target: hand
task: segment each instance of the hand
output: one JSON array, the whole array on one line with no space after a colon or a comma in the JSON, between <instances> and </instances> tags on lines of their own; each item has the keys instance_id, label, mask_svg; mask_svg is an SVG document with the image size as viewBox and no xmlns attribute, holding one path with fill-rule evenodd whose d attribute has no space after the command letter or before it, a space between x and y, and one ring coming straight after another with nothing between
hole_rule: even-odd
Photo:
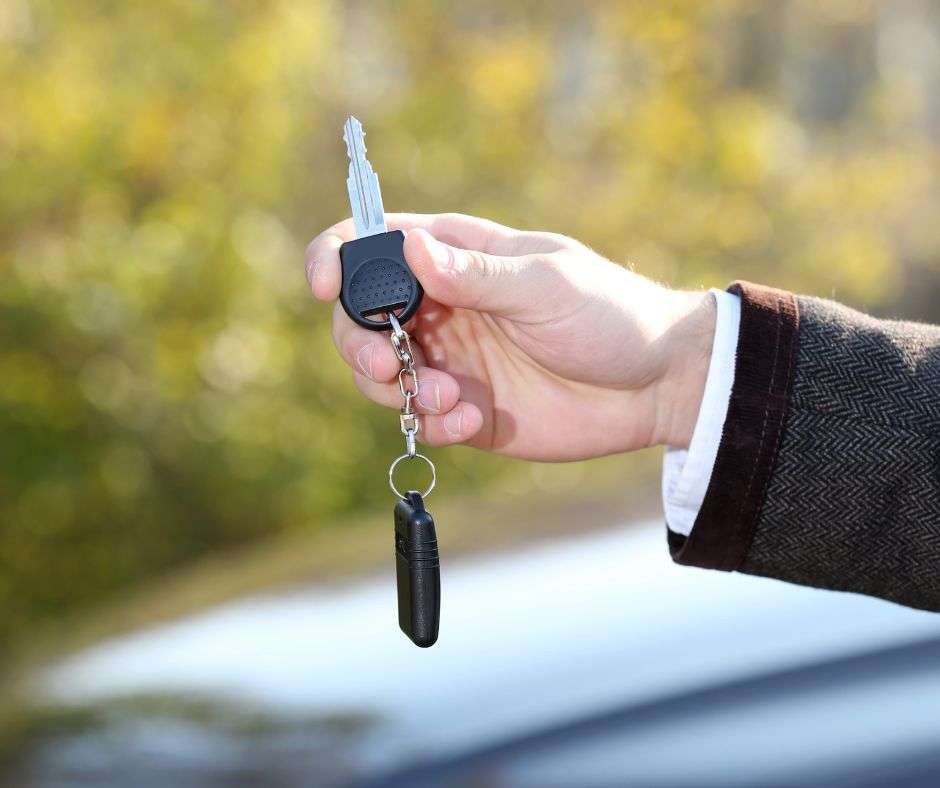
<instances>
[{"instance_id":1,"label":"hand","mask_svg":"<svg viewBox=\"0 0 940 788\"><path fill-rule=\"evenodd\" d=\"M486 220L462 215L386 214L388 228L405 230L404 256L426 292L419 312L405 327L414 342L419 381L418 411L424 414L419 439L433 446L462 443L516 457L552 461L581 459L661 444L688 447L702 397L714 330L714 299L704 293L672 291L610 262L574 240L557 234L514 230ZM371 400L394 409L401 405L396 377L400 366L386 333L373 332L355 325L336 302L332 336L342 356L353 369L356 386ZM307 248L306 272L314 297L326 301L338 299L341 282L339 245L356 237L351 219L322 232Z\"/></svg>"}]
</instances>

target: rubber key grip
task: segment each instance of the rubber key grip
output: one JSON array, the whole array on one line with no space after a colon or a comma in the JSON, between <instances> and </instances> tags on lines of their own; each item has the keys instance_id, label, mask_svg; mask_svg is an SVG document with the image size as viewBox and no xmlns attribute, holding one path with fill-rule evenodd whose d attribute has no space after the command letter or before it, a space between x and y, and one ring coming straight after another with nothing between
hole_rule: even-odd
<instances>
[{"instance_id":1,"label":"rubber key grip","mask_svg":"<svg viewBox=\"0 0 940 788\"><path fill-rule=\"evenodd\" d=\"M341 304L351 319L359 325L372 330L384 330L392 327L389 320L371 320L371 316L383 313L396 312L397 318L402 325L414 315L421 303L423 289L406 263L403 252L404 233L400 229L376 235L367 236L344 243L340 249L342 271Z\"/></svg>"},{"instance_id":2,"label":"rubber key grip","mask_svg":"<svg viewBox=\"0 0 940 788\"><path fill-rule=\"evenodd\" d=\"M403 632L419 647L429 647L437 641L439 628L441 592L439 554L433 517L426 511L420 493L412 491L395 506L395 534L399 624Z\"/></svg>"}]
</instances>

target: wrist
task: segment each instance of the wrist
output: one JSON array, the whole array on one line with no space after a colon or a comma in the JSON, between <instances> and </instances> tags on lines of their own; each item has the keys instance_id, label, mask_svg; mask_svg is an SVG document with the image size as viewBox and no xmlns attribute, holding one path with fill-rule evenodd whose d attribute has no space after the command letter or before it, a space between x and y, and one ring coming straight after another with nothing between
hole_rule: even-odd
<instances>
[{"instance_id":1,"label":"wrist","mask_svg":"<svg viewBox=\"0 0 940 788\"><path fill-rule=\"evenodd\" d=\"M658 382L656 394L657 410L657 422L654 443L688 449L701 406L713 348L717 311L717 307L714 296L706 292L670 291L672 322L666 333L664 345L666 366Z\"/></svg>"}]
</instances>

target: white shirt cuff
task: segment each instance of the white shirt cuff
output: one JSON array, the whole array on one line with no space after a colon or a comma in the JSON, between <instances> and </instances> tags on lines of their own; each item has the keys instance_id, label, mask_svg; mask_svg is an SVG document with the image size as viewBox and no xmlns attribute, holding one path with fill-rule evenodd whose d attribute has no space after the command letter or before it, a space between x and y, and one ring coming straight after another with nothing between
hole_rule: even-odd
<instances>
[{"instance_id":1,"label":"white shirt cuff","mask_svg":"<svg viewBox=\"0 0 940 788\"><path fill-rule=\"evenodd\" d=\"M666 447L663 462L662 494L667 526L672 531L686 536L690 534L706 494L716 457L727 412L734 376L736 351L741 314L740 297L724 291L712 288L709 292L716 300L716 324L711 357L700 410L688 450Z\"/></svg>"}]
</instances>

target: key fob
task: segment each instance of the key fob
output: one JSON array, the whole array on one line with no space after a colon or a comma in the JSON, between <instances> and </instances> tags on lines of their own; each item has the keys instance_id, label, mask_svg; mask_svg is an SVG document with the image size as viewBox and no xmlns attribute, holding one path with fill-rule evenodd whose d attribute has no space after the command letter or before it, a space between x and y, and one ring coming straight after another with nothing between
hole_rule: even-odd
<instances>
[{"instance_id":1,"label":"key fob","mask_svg":"<svg viewBox=\"0 0 940 788\"><path fill-rule=\"evenodd\" d=\"M342 273L341 304L352 320L367 329L382 330L392 328L389 320L370 320L373 315L401 310L396 316L402 325L414 315L420 305L423 294L422 287L406 263L403 252L404 233L398 230L366 236L344 243L340 249Z\"/></svg>"},{"instance_id":2,"label":"key fob","mask_svg":"<svg viewBox=\"0 0 940 788\"><path fill-rule=\"evenodd\" d=\"M431 514L425 509L422 497L418 492L411 491L395 506L395 542L399 624L403 632L419 647L429 647L435 643L438 636L440 613L440 569L435 527Z\"/></svg>"}]
</instances>

